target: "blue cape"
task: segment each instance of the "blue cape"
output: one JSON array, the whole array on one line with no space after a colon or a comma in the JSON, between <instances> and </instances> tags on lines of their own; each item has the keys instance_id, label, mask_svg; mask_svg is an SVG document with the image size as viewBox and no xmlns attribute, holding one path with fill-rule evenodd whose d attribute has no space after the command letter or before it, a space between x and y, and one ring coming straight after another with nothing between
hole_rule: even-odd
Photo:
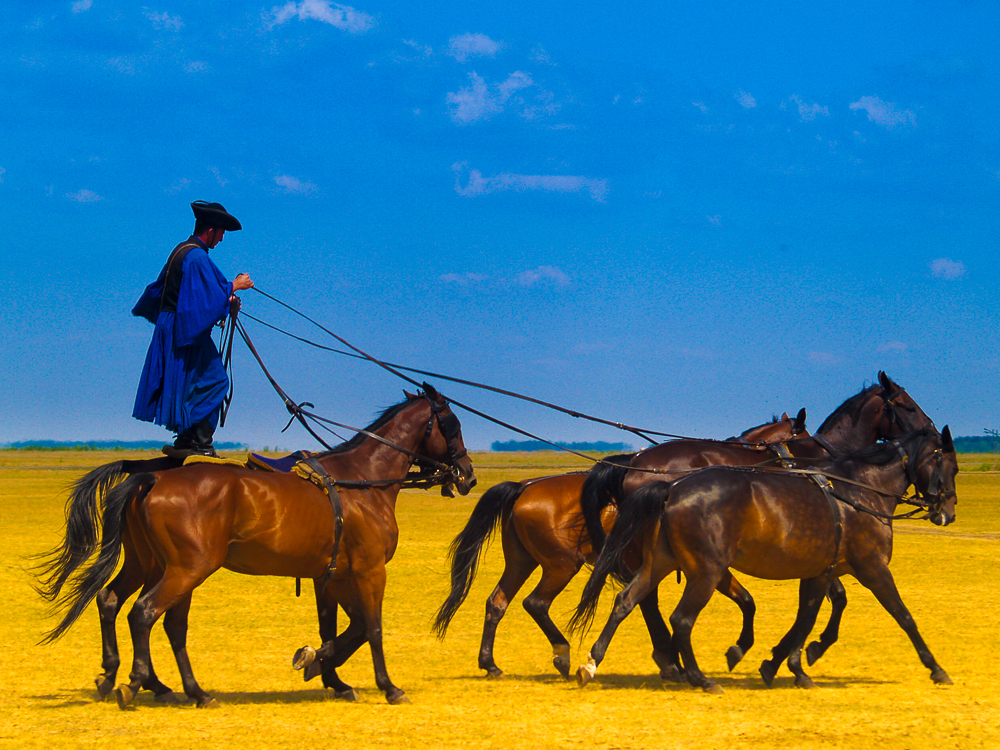
<instances>
[{"instance_id":1,"label":"blue cape","mask_svg":"<svg viewBox=\"0 0 1000 750\"><path fill-rule=\"evenodd\" d=\"M211 260L203 244L192 238L200 246L190 250L184 258L176 313L160 309L166 265L155 282L147 287L132 311L133 315L143 317L156 324L136 393L133 417L160 425L179 433L207 418L216 422L224 398L229 388L229 380L211 334L213 325L228 315L232 285Z\"/></svg>"}]
</instances>

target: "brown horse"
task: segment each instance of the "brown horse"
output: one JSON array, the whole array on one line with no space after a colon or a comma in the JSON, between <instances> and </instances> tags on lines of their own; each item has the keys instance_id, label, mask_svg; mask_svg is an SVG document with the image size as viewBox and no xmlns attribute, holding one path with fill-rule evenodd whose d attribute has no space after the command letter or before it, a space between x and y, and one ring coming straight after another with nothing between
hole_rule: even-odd
<instances>
[{"instance_id":1,"label":"brown horse","mask_svg":"<svg viewBox=\"0 0 1000 750\"><path fill-rule=\"evenodd\" d=\"M570 667L570 644L548 614L552 603L586 562L592 564L595 558L581 514L580 497L587 475L585 471L498 484L482 495L467 524L450 547L452 589L437 615L434 627L441 639L470 590L483 549L496 528L500 528L505 567L497 586L488 598L478 665L494 678L503 674L492 657L497 628L511 601L536 568L542 566L541 580L522 604L551 643L554 667L568 679ZM805 409L793 420L785 414L779 419L750 429L730 441L751 445L783 441L805 433ZM654 658L668 677L676 674L675 665L669 662L670 636L657 605L656 592L639 604L654 644ZM739 605L745 617L739 644L745 651L753 643L753 599L732 576L720 583L719 590ZM614 506L605 507L602 521L606 531L614 524ZM634 570L641 561L641 549L636 548L630 559ZM630 455L610 457L604 461L629 460ZM757 449L761 461L766 455L764 449Z\"/></svg>"},{"instance_id":2,"label":"brown horse","mask_svg":"<svg viewBox=\"0 0 1000 750\"><path fill-rule=\"evenodd\" d=\"M372 425L339 448L314 456L338 488L343 528L337 543L337 514L332 500L320 487L292 473L259 472L237 466L198 464L161 472L134 474L105 494L98 556L86 562L98 550L97 512L70 508L66 539L55 551L41 588L44 596L67 606L68 612L45 640L52 641L67 630L113 574L127 534L125 578L116 577L115 611L140 584L144 589L128 616L134 651L130 682L116 688L119 706L128 707L141 687L154 687L149 651L150 629L162 614L187 695L203 707L217 704L195 681L186 650L187 617L193 589L221 567L251 575L274 575L313 579L323 643L307 673L322 674L324 686L333 688L337 697L354 699L354 690L339 679L335 669L366 641L370 644L377 684L391 704L407 702L406 694L391 682L386 669L382 645L381 610L388 562L394 555L398 538L394 504L401 485L413 463L447 468L435 480L466 495L476 481L457 420L444 397L425 384L425 394L412 395L384 412ZM337 635L337 606L351 618L347 629ZM103 607L101 613L106 656L110 651ZM113 679L117 664L105 664L105 674Z\"/></svg>"},{"instance_id":3,"label":"brown horse","mask_svg":"<svg viewBox=\"0 0 1000 750\"><path fill-rule=\"evenodd\" d=\"M586 525L595 548L600 551L605 537L603 509L613 502L619 506L628 503L630 495L637 489L651 482L678 478L696 468L711 466L750 466L761 464L759 452L738 444L717 443L708 445L673 441L654 446L636 454L627 466L598 465L593 468L584 486L581 502ZM930 419L904 389L891 380L885 372L879 372L878 382L849 398L833 411L812 436L791 440L783 444L789 459L809 462L824 460L869 446L883 439L892 439L906 432L934 426ZM810 645L806 653L811 665L837 640L841 617L847 601L846 592L839 580L833 579L828 593L832 606L830 622L818 640ZM726 651L730 671L742 658L745 652L738 644ZM781 464L776 458L771 463L776 466Z\"/></svg>"},{"instance_id":4,"label":"brown horse","mask_svg":"<svg viewBox=\"0 0 1000 750\"><path fill-rule=\"evenodd\" d=\"M925 498L929 519L942 526L955 520L957 459L948 427L942 435L932 428L908 433L890 443L878 444L799 473L719 467L708 468L673 482L652 482L636 492L619 517L587 583L571 626L579 627L592 619L604 583L636 536L643 538L643 562L630 583L620 592L606 626L591 649L589 662L576 672L581 686L593 678L618 625L671 571L682 570L687 580L681 599L670 618L674 647L679 653L689 682L712 693L722 690L699 670L689 638L696 618L730 568L764 579L800 579L799 611L793 627L774 650L774 659L763 664L760 672L769 686L778 667L787 656L798 686L812 687L797 658L815 619L831 578L850 573L869 589L906 632L935 683L952 682L932 656L900 598L888 566L892 551L892 517L910 484Z\"/></svg>"}]
</instances>

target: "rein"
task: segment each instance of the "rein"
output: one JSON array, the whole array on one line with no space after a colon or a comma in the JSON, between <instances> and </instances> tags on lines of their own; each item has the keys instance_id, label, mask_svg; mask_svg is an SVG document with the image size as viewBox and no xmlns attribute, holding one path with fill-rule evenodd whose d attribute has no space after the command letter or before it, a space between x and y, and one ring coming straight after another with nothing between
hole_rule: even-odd
<instances>
[{"instance_id":1,"label":"rein","mask_svg":"<svg viewBox=\"0 0 1000 750\"><path fill-rule=\"evenodd\" d=\"M457 465L448 465L409 450L370 431L334 421L302 409L307 403L296 404L280 386L270 373L245 330L243 324L234 320L234 326L241 336L272 386L285 403L287 409L294 419L298 419L302 426L330 452L334 449L314 431L306 418L352 431L373 439L411 458L422 467L422 471L400 479L358 480L333 480L335 485L350 488L359 488L389 486L398 484L409 487L428 487L445 483L449 477L454 477L458 471ZM431 407L431 415L424 438L431 432L435 418L441 422L440 413L443 407L438 406L429 396L424 395ZM456 461L466 453L454 451L450 437L446 436L452 460ZM424 469L436 469L436 473L427 473ZM445 435L444 427L441 434Z\"/></svg>"}]
</instances>

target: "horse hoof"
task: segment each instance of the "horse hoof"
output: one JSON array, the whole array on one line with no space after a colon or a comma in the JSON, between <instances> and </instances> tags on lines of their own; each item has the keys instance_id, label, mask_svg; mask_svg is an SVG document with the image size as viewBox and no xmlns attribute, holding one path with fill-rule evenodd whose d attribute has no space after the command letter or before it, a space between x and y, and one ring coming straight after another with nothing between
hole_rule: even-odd
<instances>
[{"instance_id":1,"label":"horse hoof","mask_svg":"<svg viewBox=\"0 0 1000 750\"><path fill-rule=\"evenodd\" d=\"M504 674L502 670L495 666L487 668L487 678L492 680L493 679L500 679Z\"/></svg>"},{"instance_id":2,"label":"horse hoof","mask_svg":"<svg viewBox=\"0 0 1000 750\"><path fill-rule=\"evenodd\" d=\"M795 686L804 689L812 689L816 688L815 683L808 676L803 674L804 675L797 675L795 679Z\"/></svg>"},{"instance_id":3,"label":"horse hoof","mask_svg":"<svg viewBox=\"0 0 1000 750\"><path fill-rule=\"evenodd\" d=\"M764 661L761 665L759 672L767 687L771 687L778 668L776 668L768 661Z\"/></svg>"},{"instance_id":4,"label":"horse hoof","mask_svg":"<svg viewBox=\"0 0 1000 750\"><path fill-rule=\"evenodd\" d=\"M118 705L121 710L125 710L130 707L134 699L135 695L128 685L122 685L115 689L115 694Z\"/></svg>"},{"instance_id":5,"label":"horse hoof","mask_svg":"<svg viewBox=\"0 0 1000 750\"><path fill-rule=\"evenodd\" d=\"M716 683L708 683L702 687L704 692L711 694L723 694L724 692L722 687Z\"/></svg>"},{"instance_id":6,"label":"horse hoof","mask_svg":"<svg viewBox=\"0 0 1000 750\"><path fill-rule=\"evenodd\" d=\"M316 658L316 650L310 646L304 646L296 651L293 656L292 665L294 670L301 670L313 664Z\"/></svg>"},{"instance_id":7,"label":"horse hoof","mask_svg":"<svg viewBox=\"0 0 1000 750\"><path fill-rule=\"evenodd\" d=\"M358 698L356 693L353 688L347 688L349 689L334 692L334 698L337 700L342 700L351 702L355 702Z\"/></svg>"},{"instance_id":8,"label":"horse hoof","mask_svg":"<svg viewBox=\"0 0 1000 750\"><path fill-rule=\"evenodd\" d=\"M737 664L744 658L745 654L743 650L738 646L734 645L729 648L726 653L726 657L729 671L732 671Z\"/></svg>"},{"instance_id":9,"label":"horse hoof","mask_svg":"<svg viewBox=\"0 0 1000 750\"><path fill-rule=\"evenodd\" d=\"M588 663L579 667L576 673L576 677L579 687L583 687L593 680L596 674L597 666L592 657L588 662Z\"/></svg>"},{"instance_id":10,"label":"horse hoof","mask_svg":"<svg viewBox=\"0 0 1000 750\"><path fill-rule=\"evenodd\" d=\"M165 705L178 705L181 701L173 691L166 692L154 695L154 702Z\"/></svg>"},{"instance_id":11,"label":"horse hoof","mask_svg":"<svg viewBox=\"0 0 1000 750\"><path fill-rule=\"evenodd\" d=\"M95 680L96 687L98 692L98 700L102 701L106 700L114 688L113 683L105 678L103 674L98 676Z\"/></svg>"},{"instance_id":12,"label":"horse hoof","mask_svg":"<svg viewBox=\"0 0 1000 750\"><path fill-rule=\"evenodd\" d=\"M932 673L931 678L935 684L947 685L951 685L954 683L943 669L939 669Z\"/></svg>"},{"instance_id":13,"label":"horse hoof","mask_svg":"<svg viewBox=\"0 0 1000 750\"><path fill-rule=\"evenodd\" d=\"M197 708L210 709L216 709L221 708L221 704L213 697L207 695L197 701Z\"/></svg>"},{"instance_id":14,"label":"horse hoof","mask_svg":"<svg viewBox=\"0 0 1000 750\"><path fill-rule=\"evenodd\" d=\"M563 678L569 679L570 675L570 668L571 666L569 656L565 657L557 657L553 658L553 665Z\"/></svg>"},{"instance_id":15,"label":"horse hoof","mask_svg":"<svg viewBox=\"0 0 1000 750\"><path fill-rule=\"evenodd\" d=\"M309 681L322 673L322 665L321 661L315 661L307 666L303 672L304 681Z\"/></svg>"},{"instance_id":16,"label":"horse hoof","mask_svg":"<svg viewBox=\"0 0 1000 750\"><path fill-rule=\"evenodd\" d=\"M388 703L392 705L403 705L411 703L410 699L406 696L405 692L401 691L399 693L393 696L387 696Z\"/></svg>"},{"instance_id":17,"label":"horse hoof","mask_svg":"<svg viewBox=\"0 0 1000 750\"><path fill-rule=\"evenodd\" d=\"M822 656L825 650L819 641L811 642L806 649L806 654L807 664L811 666Z\"/></svg>"}]
</instances>

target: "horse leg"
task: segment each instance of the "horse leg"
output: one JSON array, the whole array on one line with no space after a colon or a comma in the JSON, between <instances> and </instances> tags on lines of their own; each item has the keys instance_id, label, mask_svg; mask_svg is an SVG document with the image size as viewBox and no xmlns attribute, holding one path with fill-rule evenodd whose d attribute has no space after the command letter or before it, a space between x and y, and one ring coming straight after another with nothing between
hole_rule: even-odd
<instances>
[{"instance_id":1,"label":"horse leg","mask_svg":"<svg viewBox=\"0 0 1000 750\"><path fill-rule=\"evenodd\" d=\"M564 678L569 678L570 660L570 645L565 636L553 622L549 613L552 602L565 588L582 565L582 559L578 562L553 566L543 566L542 576L537 586L523 601L523 606L548 639L553 650L553 665Z\"/></svg>"},{"instance_id":2,"label":"horse leg","mask_svg":"<svg viewBox=\"0 0 1000 750\"><path fill-rule=\"evenodd\" d=\"M102 673L98 675L95 681L100 701L106 699L114 688L120 661L116 630L116 619L122 607L129 597L139 589L143 582L142 570L134 564L135 558L126 553L123 567L109 584L97 594L96 601L99 615L102 641Z\"/></svg>"},{"instance_id":3,"label":"horse leg","mask_svg":"<svg viewBox=\"0 0 1000 750\"><path fill-rule=\"evenodd\" d=\"M678 655L673 645L669 630L660 611L658 604L658 588L653 588L639 603L640 610L647 627L653 647L652 658L660 670L661 679L681 682L683 677Z\"/></svg>"},{"instance_id":4,"label":"horse leg","mask_svg":"<svg viewBox=\"0 0 1000 750\"><path fill-rule=\"evenodd\" d=\"M835 578L832 582L828 593L832 609L830 619L826 628L820 636L819 640L811 642L806 650L807 664L812 666L839 637L839 628L843 612L846 607L847 600L845 587L839 578Z\"/></svg>"},{"instance_id":5,"label":"horse leg","mask_svg":"<svg viewBox=\"0 0 1000 750\"><path fill-rule=\"evenodd\" d=\"M740 662L754 643L754 620L756 608L753 598L728 569L722 580L717 587L717 590L738 605L743 615L743 624L741 632L735 645L730 647L726 652L727 664L730 672Z\"/></svg>"},{"instance_id":6,"label":"horse leg","mask_svg":"<svg viewBox=\"0 0 1000 750\"><path fill-rule=\"evenodd\" d=\"M393 705L403 704L410 702L404 691L393 684L388 674L383 650L382 607L386 578L385 568L383 564L369 571L368 575L361 578L357 582L361 606L361 613L366 629L365 634L371 650L376 684L384 693L388 702Z\"/></svg>"},{"instance_id":7,"label":"horse leg","mask_svg":"<svg viewBox=\"0 0 1000 750\"><path fill-rule=\"evenodd\" d=\"M146 593L140 596L130 611L128 619L133 645L133 666L129 676L130 682L116 688L116 697L120 708L125 709L130 705L139 691L153 673L150 659L149 640L152 627L160 616L180 602L208 575L196 575L188 571L182 574L168 568L161 579ZM206 692L197 703L200 708L219 705Z\"/></svg>"},{"instance_id":8,"label":"horse leg","mask_svg":"<svg viewBox=\"0 0 1000 750\"><path fill-rule=\"evenodd\" d=\"M494 661L493 650L497 628L511 601L538 565L518 541L517 545L524 554L508 553L509 545L505 544L505 568L498 583L486 602L484 625L478 660L478 667L487 671L487 676L491 678L499 678L503 673Z\"/></svg>"},{"instance_id":9,"label":"horse leg","mask_svg":"<svg viewBox=\"0 0 1000 750\"><path fill-rule=\"evenodd\" d=\"M143 594L155 583L160 572L154 571L144 577L141 563L129 533L123 533L123 566L109 585L100 591L96 598L101 626L103 659L102 672L95 680L100 700L106 699L113 690L120 662L116 630L116 619L125 602L144 584ZM173 691L158 679L150 661L149 675L141 688L153 692L158 702L170 703L176 701Z\"/></svg>"},{"instance_id":10,"label":"horse leg","mask_svg":"<svg viewBox=\"0 0 1000 750\"><path fill-rule=\"evenodd\" d=\"M653 591L672 568L672 563L664 564L657 559L646 557L633 579L616 597L610 616L601 633L590 650L587 663L578 668L576 673L578 684L582 687L592 680L618 627L637 605Z\"/></svg>"},{"instance_id":11,"label":"horse leg","mask_svg":"<svg viewBox=\"0 0 1000 750\"><path fill-rule=\"evenodd\" d=\"M673 629L673 641L679 653L688 682L695 687L701 687L705 692L718 693L724 692L720 686L706 677L700 670L694 655L691 643L691 632L698 615L707 604L726 572L726 567L715 570L709 569L685 571L687 582L679 603L670 617L670 624Z\"/></svg>"},{"instance_id":12,"label":"horse leg","mask_svg":"<svg viewBox=\"0 0 1000 750\"><path fill-rule=\"evenodd\" d=\"M164 628L167 634L181 676L185 694L197 703L198 707L218 706L214 698L203 690L194 677L186 647L186 642L188 627L188 617L193 592L189 591L174 606L167 610L164 616Z\"/></svg>"},{"instance_id":13,"label":"horse leg","mask_svg":"<svg viewBox=\"0 0 1000 750\"><path fill-rule=\"evenodd\" d=\"M909 637L915 648L921 661L931 672L931 680L938 684L952 684L952 680L934 658L919 632L914 620L901 599L891 573L887 567L882 566L878 569L859 571L855 568L855 574L860 582L872 591L879 602L893 617Z\"/></svg>"},{"instance_id":14,"label":"horse leg","mask_svg":"<svg viewBox=\"0 0 1000 750\"><path fill-rule=\"evenodd\" d=\"M787 657L789 668L795 676L796 687L811 688L815 686L801 668L801 648L813 626L827 588L828 579L825 574L814 578L800 580L799 605L795 620L790 630L772 650L772 659L763 661L759 671L766 684L770 687L781 664Z\"/></svg>"},{"instance_id":15,"label":"horse leg","mask_svg":"<svg viewBox=\"0 0 1000 750\"><path fill-rule=\"evenodd\" d=\"M336 671L365 641L365 631L362 618L352 618L343 634L337 635L338 602L329 587L316 580L315 584L321 637L323 644L316 653L316 661L305 670L304 679L308 681L320 673L324 687L333 689L335 699L353 701L357 699L356 693L352 687L341 680Z\"/></svg>"}]
</instances>

